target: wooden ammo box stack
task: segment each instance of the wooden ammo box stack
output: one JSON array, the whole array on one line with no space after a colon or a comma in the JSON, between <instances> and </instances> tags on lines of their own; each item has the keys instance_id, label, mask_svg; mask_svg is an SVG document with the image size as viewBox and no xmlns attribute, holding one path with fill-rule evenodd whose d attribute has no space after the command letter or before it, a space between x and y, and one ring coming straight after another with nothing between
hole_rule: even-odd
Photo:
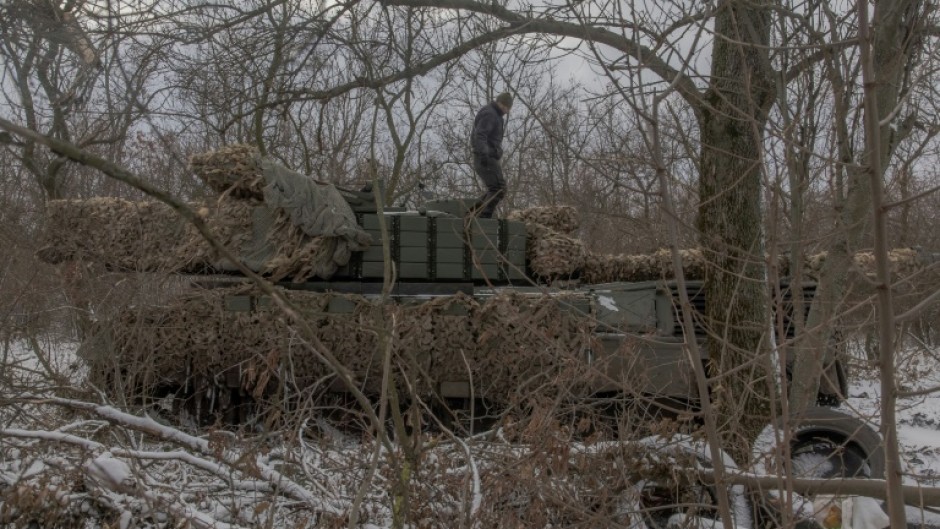
<instances>
[{"instance_id":1,"label":"wooden ammo box stack","mask_svg":"<svg viewBox=\"0 0 940 529\"><path fill-rule=\"evenodd\" d=\"M395 263L398 279L404 281L468 281L498 283L522 283L526 280L525 256L526 234L525 225L520 222L498 219L466 219L437 211L428 211L423 214L412 212L388 212L384 213L385 235L381 229L379 215L373 212L357 212L357 219L361 227L373 237L373 245L364 252L354 252L349 265L338 272L337 277L367 280L382 280L385 272L383 237L388 237L391 260Z\"/></svg>"}]
</instances>

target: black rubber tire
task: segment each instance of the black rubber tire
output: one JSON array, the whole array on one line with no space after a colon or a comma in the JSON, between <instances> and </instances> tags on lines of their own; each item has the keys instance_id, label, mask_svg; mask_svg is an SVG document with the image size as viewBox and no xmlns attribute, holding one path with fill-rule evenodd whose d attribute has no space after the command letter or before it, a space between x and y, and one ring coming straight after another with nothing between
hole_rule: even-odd
<instances>
[{"instance_id":1,"label":"black rubber tire","mask_svg":"<svg viewBox=\"0 0 940 529\"><path fill-rule=\"evenodd\" d=\"M865 473L865 477L883 479L885 474L885 466L882 437L864 421L840 411L826 407L813 407L800 417L794 417L787 421L791 429L790 452L796 452L810 444L830 444L833 454L837 451L850 455L858 455L868 465L870 472ZM782 428L785 423L782 419L777 421L776 428ZM842 460L842 468L849 470L849 464Z\"/></svg>"}]
</instances>

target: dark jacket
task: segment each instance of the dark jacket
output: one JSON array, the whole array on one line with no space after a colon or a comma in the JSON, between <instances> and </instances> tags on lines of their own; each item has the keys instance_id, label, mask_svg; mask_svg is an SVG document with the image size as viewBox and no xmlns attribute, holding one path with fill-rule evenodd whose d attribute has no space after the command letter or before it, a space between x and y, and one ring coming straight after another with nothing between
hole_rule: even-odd
<instances>
[{"instance_id":1,"label":"dark jacket","mask_svg":"<svg viewBox=\"0 0 940 529\"><path fill-rule=\"evenodd\" d=\"M494 101L479 110L475 118L473 130L471 134L471 148L476 157L488 157L500 159L503 153L502 144L505 123L503 117L504 113L498 108Z\"/></svg>"}]
</instances>

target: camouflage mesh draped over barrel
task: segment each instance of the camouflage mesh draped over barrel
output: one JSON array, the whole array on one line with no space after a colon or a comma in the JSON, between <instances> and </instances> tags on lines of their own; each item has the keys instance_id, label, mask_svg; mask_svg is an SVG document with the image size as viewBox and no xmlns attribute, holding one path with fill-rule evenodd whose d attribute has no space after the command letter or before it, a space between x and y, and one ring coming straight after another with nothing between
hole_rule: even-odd
<instances>
[{"instance_id":1,"label":"camouflage mesh draped over barrel","mask_svg":"<svg viewBox=\"0 0 940 529\"><path fill-rule=\"evenodd\" d=\"M503 293L481 301L461 294L412 303L380 305L361 296L287 291L283 292L302 313L321 344L355 375L358 385L373 395L381 389L383 352L389 350L399 390L405 392L410 384L423 396L435 392L441 381L472 381L475 394L498 401L571 389L583 380L588 368L582 361L593 342L591 320L570 310L570 304L583 299L575 295L551 296ZM96 340L88 342L81 353L89 363L93 380L99 384L126 383L126 391L160 385L179 385L207 380L221 386L240 387L257 395L283 381L304 388L326 388L333 379L331 371L299 332L271 302L246 287L195 290L164 305L129 308L102 328ZM231 311L231 299L252 295L251 310Z\"/></svg>"},{"instance_id":2,"label":"camouflage mesh draped over barrel","mask_svg":"<svg viewBox=\"0 0 940 529\"><path fill-rule=\"evenodd\" d=\"M507 219L512 220L521 221L527 224L537 224L548 228L556 232L567 235L571 234L579 228L580 224L580 220L576 209L571 206L541 206L512 211L507 215Z\"/></svg>"},{"instance_id":3,"label":"camouflage mesh draped over barrel","mask_svg":"<svg viewBox=\"0 0 940 529\"><path fill-rule=\"evenodd\" d=\"M234 198L263 200L263 188L267 183L262 172L260 152L255 146L244 144L235 144L212 151L194 154L190 157L189 164L193 172L212 189L219 193L230 195Z\"/></svg>"},{"instance_id":4,"label":"camouflage mesh draped over barrel","mask_svg":"<svg viewBox=\"0 0 940 529\"><path fill-rule=\"evenodd\" d=\"M579 220L577 210L570 206L544 206L511 211L506 218L526 223L527 234L527 257L529 268L537 277L549 279L566 279L577 275L585 264L586 250L582 241L571 235L579 228Z\"/></svg>"},{"instance_id":5,"label":"camouflage mesh draped over barrel","mask_svg":"<svg viewBox=\"0 0 940 529\"><path fill-rule=\"evenodd\" d=\"M46 228L43 232L39 257L52 265L73 260L96 262L113 270L128 271L202 273L206 271L233 271L237 268L218 254L192 224L182 218L168 205L155 201L133 201L111 197L102 197L83 200L54 200L47 204ZM256 201L222 199L189 204L204 220L210 232L227 248L257 272L268 275L274 280L287 279L301 281L316 277L327 278L349 259L349 251L340 237L321 236L312 238L292 222L288 212L267 208Z\"/></svg>"},{"instance_id":6,"label":"camouflage mesh draped over barrel","mask_svg":"<svg viewBox=\"0 0 940 529\"><path fill-rule=\"evenodd\" d=\"M590 253L586 258L582 279L585 283L600 283L620 281L642 281L666 279L671 279L675 278L672 253L666 248L650 254L632 255L606 255ZM680 250L679 254L686 279L704 279L705 265L704 257L700 249Z\"/></svg>"}]
</instances>

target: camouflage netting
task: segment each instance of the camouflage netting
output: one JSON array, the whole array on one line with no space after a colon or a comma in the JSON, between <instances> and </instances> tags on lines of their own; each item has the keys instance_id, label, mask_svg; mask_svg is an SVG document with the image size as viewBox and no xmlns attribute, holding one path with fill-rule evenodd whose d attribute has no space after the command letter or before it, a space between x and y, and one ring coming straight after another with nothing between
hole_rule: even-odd
<instances>
[{"instance_id":1,"label":"camouflage netting","mask_svg":"<svg viewBox=\"0 0 940 529\"><path fill-rule=\"evenodd\" d=\"M891 274L898 278L911 275L924 266L917 251L909 248L901 248L888 251L888 256ZM876 272L876 266L874 254L870 251L856 252L853 258L852 271L869 276L874 276ZM828 256L828 252L823 252L806 257L805 267L811 276L818 276Z\"/></svg>"},{"instance_id":2,"label":"camouflage netting","mask_svg":"<svg viewBox=\"0 0 940 529\"><path fill-rule=\"evenodd\" d=\"M605 255L592 253L587 257L582 275L582 281L586 283L602 283L620 281L643 281L667 279L674 279L674 270L671 251L667 249L662 249L651 254L633 255ZM702 252L696 248L688 250L680 250L680 254L686 279L700 279L704 278L705 264Z\"/></svg>"},{"instance_id":3,"label":"camouflage netting","mask_svg":"<svg viewBox=\"0 0 940 529\"><path fill-rule=\"evenodd\" d=\"M545 206L541 207L534 207L510 212L506 218L510 220L514 220L523 222L527 224L534 224L541 225L563 234L571 234L579 228L580 222L576 209L571 206Z\"/></svg>"},{"instance_id":4,"label":"camouflage netting","mask_svg":"<svg viewBox=\"0 0 940 529\"><path fill-rule=\"evenodd\" d=\"M41 260L53 264L74 260L101 262L115 269L126 270L163 270L168 269L197 270L199 266L188 267L189 262L179 262L177 247L195 234L194 230L167 205L154 201L137 202L111 197L100 197L83 200L55 200L47 203L45 229L41 236L41 249L38 254ZM191 257L193 263L201 259L197 254ZM227 218L237 211L224 212ZM198 252L200 248L190 247Z\"/></svg>"},{"instance_id":5,"label":"camouflage netting","mask_svg":"<svg viewBox=\"0 0 940 529\"><path fill-rule=\"evenodd\" d=\"M566 278L576 275L585 265L587 252L582 242L578 239L565 235L545 226L537 224L527 224L527 259L531 270L536 276L544 278Z\"/></svg>"},{"instance_id":6,"label":"camouflage netting","mask_svg":"<svg viewBox=\"0 0 940 529\"><path fill-rule=\"evenodd\" d=\"M447 296L412 305L391 304L383 308L359 296L285 291L287 298L300 309L325 348L353 373L366 393L377 394L381 385L381 329L394 329L390 344L396 373L402 373L421 395L431 395L441 381L473 381L475 394L497 401L571 389L584 381L587 367L579 360L593 341L591 322L565 308L574 296L549 297L504 293L481 302L464 295ZM238 387L259 397L276 382L286 382L315 391L331 379L331 371L311 350L303 346L295 327L288 324L280 311L269 304L256 302L251 312L226 311L226 298L251 294L249 286L192 291L163 306L128 308L83 346L82 355L90 365L92 382L103 387L125 384L118 392L137 391L156 386L207 385Z\"/></svg>"},{"instance_id":7,"label":"camouflage netting","mask_svg":"<svg viewBox=\"0 0 940 529\"><path fill-rule=\"evenodd\" d=\"M625 281L671 280L675 277L670 249L661 249L650 254L630 255L609 255L586 251L580 240L569 235L580 227L577 212L572 206L548 206L512 211L506 218L525 222L528 232L527 257L531 271L538 277L552 279L580 276L581 281L588 284ZM915 249L896 249L889 252L892 274L896 277L902 277L912 274L924 265ZM706 264L701 248L679 250L685 279L698 280L704 279ZM871 276L875 273L874 255L870 252L857 252L853 259L853 272ZM827 256L826 252L806 256L804 269L809 278L817 278ZM778 258L778 273L784 277L790 274L790 261L785 255Z\"/></svg>"},{"instance_id":8,"label":"camouflage netting","mask_svg":"<svg viewBox=\"0 0 940 529\"><path fill-rule=\"evenodd\" d=\"M653 253L637 255L608 255L591 253L587 255L581 276L582 282L590 284L620 281L670 280L675 278L671 250L661 249ZM915 249L896 249L889 252L890 269L894 277L903 277L911 275L924 266ZM706 263L704 255L700 249L679 250L685 279L696 280L704 279ZM875 261L872 252L857 252L853 258L852 272L871 276L875 275ZM817 279L828 254L823 252L805 257L804 272L811 279ZM785 256L779 256L777 272L783 277L791 275L790 260Z\"/></svg>"},{"instance_id":9,"label":"camouflage netting","mask_svg":"<svg viewBox=\"0 0 940 529\"><path fill-rule=\"evenodd\" d=\"M191 155L189 162L191 170L204 182L211 188L221 194L229 194L234 198L262 200L263 196L263 189L267 183L262 172L260 153L255 146L243 144L235 144L212 151Z\"/></svg>"},{"instance_id":10,"label":"camouflage netting","mask_svg":"<svg viewBox=\"0 0 940 529\"><path fill-rule=\"evenodd\" d=\"M580 227L577 212L572 206L544 206L512 211L507 215L506 219L525 222L527 231L527 241L526 246L529 268L534 275L546 279L563 279L575 276L584 265L586 250L582 242L570 235Z\"/></svg>"},{"instance_id":11,"label":"camouflage netting","mask_svg":"<svg viewBox=\"0 0 940 529\"><path fill-rule=\"evenodd\" d=\"M372 238L359 227L349 205L336 188L290 170L270 159L261 157L255 148L247 145L233 145L215 151L191 156L191 167L204 182L222 194L217 200L189 205L204 219L211 233L247 267L277 280L288 278L294 281L331 277L337 269L349 262L352 252L366 250ZM54 265L71 259L97 262L115 270L191 273L238 270L236 265L220 257L191 224L183 220L168 205L154 201L133 201L107 197L84 200L62 200L49 202L40 258Z\"/></svg>"},{"instance_id":12,"label":"camouflage netting","mask_svg":"<svg viewBox=\"0 0 940 529\"><path fill-rule=\"evenodd\" d=\"M130 201L117 198L106 197L84 200L51 200L47 206L47 220L38 255L43 261L54 264L75 260L97 262L113 270L159 272L200 273L211 271L235 271L235 265L221 258L195 228L180 217L166 204L154 201ZM351 250L365 248L358 244L351 246L345 238L328 236L310 237L294 224L288 214L279 209L272 210L254 202L221 198L213 202L189 205L200 213L212 234L252 269L276 280L287 278L300 281L316 277L330 278L337 268L348 262Z\"/></svg>"}]
</instances>

